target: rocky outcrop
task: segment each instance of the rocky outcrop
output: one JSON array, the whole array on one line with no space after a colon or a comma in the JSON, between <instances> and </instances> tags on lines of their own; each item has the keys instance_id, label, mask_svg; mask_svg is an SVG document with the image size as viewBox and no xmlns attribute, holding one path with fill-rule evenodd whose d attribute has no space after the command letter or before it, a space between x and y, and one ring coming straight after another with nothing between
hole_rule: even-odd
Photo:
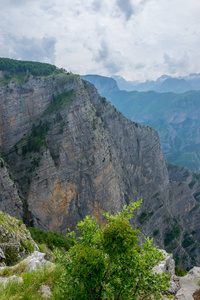
<instances>
[{"instance_id":1,"label":"rocky outcrop","mask_svg":"<svg viewBox=\"0 0 200 300\"><path fill-rule=\"evenodd\" d=\"M165 250L161 250L165 258L165 260L161 262L156 266L152 269L157 273L160 274L164 273L166 274L170 274L172 277L175 273L175 262L173 258L173 256L172 254L168 254Z\"/></svg>"},{"instance_id":2,"label":"rocky outcrop","mask_svg":"<svg viewBox=\"0 0 200 300\"><path fill-rule=\"evenodd\" d=\"M29 231L26 228L26 227L21 220L17 219L6 214L0 211L0 262L8 265L12 265L22 258L33 252L36 248L38 251L38 247L32 238Z\"/></svg>"},{"instance_id":3,"label":"rocky outcrop","mask_svg":"<svg viewBox=\"0 0 200 300\"><path fill-rule=\"evenodd\" d=\"M180 283L181 287L177 293L174 299L175 300L189 300L198 299L198 297L196 298L193 297L194 293L198 290L199 290L199 286L198 284L200 277L200 268L196 267L195 267L189 271L188 274L183 277L180 277Z\"/></svg>"},{"instance_id":4,"label":"rocky outcrop","mask_svg":"<svg viewBox=\"0 0 200 300\"><path fill-rule=\"evenodd\" d=\"M187 180L180 183L175 179L171 180L161 148L160 142L157 132L148 126L142 126L127 119L103 98L99 96L93 85L81 79L78 75L61 74L45 78L27 77L22 84L12 81L6 86L0 87L0 139L1 155L7 163L15 185L23 205L23 217L27 224L46 230L56 231L65 235L67 228L74 229L78 221L82 220L86 214L94 215L100 223L105 222L101 214L106 211L113 213L121 210L124 205L143 198L141 210L137 212L134 221L135 226L139 227L144 234L153 237L159 247L166 248L168 252L173 251L176 259L184 262L184 267L189 267L200 263L200 256L198 242L200 238L197 233L200 226L200 209Z\"/></svg>"}]
</instances>

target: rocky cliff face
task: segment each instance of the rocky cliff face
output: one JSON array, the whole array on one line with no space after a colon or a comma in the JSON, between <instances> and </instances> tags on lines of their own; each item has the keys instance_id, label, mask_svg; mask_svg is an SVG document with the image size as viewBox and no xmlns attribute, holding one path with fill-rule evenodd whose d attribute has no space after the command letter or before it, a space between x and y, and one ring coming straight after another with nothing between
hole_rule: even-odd
<instances>
[{"instance_id":1,"label":"rocky cliff face","mask_svg":"<svg viewBox=\"0 0 200 300\"><path fill-rule=\"evenodd\" d=\"M102 224L102 213L106 211L116 212L122 209L123 205L143 198L143 204L134 221L144 234L152 236L160 247L164 247L169 251L173 251L176 256L183 260L186 267L200 263L200 256L198 242L200 238L198 233L200 225L199 218L198 196L194 197L193 192L198 193L199 182L197 178L192 190L189 186L193 179L193 174L185 175L171 167L169 173L161 148L157 132L148 126L142 126L127 119L104 99L100 97L93 85L83 80L77 75L62 75L39 78L31 76L27 77L22 84L12 81L6 86L0 86L0 141L1 157L8 163L10 175L13 179L13 195L2 198L7 188L6 184L1 184L1 209L7 211L5 203L14 203L8 212L14 216L14 210L18 210L18 216L22 216L26 223L42 229L56 231L65 235L67 228L74 229L77 222L84 218L86 214L94 215ZM1 182L11 183L6 176L0 177ZM0 172L6 172L3 167Z\"/></svg>"}]
</instances>

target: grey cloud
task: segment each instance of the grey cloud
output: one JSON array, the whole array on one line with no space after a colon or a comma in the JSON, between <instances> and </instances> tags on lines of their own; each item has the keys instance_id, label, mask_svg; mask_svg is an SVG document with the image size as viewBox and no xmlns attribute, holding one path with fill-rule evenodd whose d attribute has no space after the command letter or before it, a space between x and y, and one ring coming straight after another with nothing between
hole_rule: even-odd
<instances>
[{"instance_id":1,"label":"grey cloud","mask_svg":"<svg viewBox=\"0 0 200 300\"><path fill-rule=\"evenodd\" d=\"M171 57L167 54L165 52L164 57L164 62L168 67L169 72L172 74L176 73L177 72L182 70L186 70L189 64L187 55L182 56L184 57L177 58Z\"/></svg>"},{"instance_id":2,"label":"grey cloud","mask_svg":"<svg viewBox=\"0 0 200 300\"><path fill-rule=\"evenodd\" d=\"M107 43L103 40L101 43L101 45L97 55L95 58L95 60L97 63L101 63L106 70L111 74L114 74L118 72L124 67L124 63L121 57L121 53L115 51L115 52L109 50L109 47Z\"/></svg>"},{"instance_id":3,"label":"grey cloud","mask_svg":"<svg viewBox=\"0 0 200 300\"><path fill-rule=\"evenodd\" d=\"M131 0L117 0L116 3L120 9L125 15L126 20L129 20L132 15L134 14L134 10L132 5L130 1Z\"/></svg>"},{"instance_id":4,"label":"grey cloud","mask_svg":"<svg viewBox=\"0 0 200 300\"><path fill-rule=\"evenodd\" d=\"M43 37L42 39L36 38L18 37L10 35L8 35L7 37L6 35L4 42L8 44L9 49L12 54L12 58L26 60L30 60L43 62L54 63L55 61L55 49L56 39L53 37ZM9 57L3 53L1 55Z\"/></svg>"},{"instance_id":5,"label":"grey cloud","mask_svg":"<svg viewBox=\"0 0 200 300\"><path fill-rule=\"evenodd\" d=\"M102 1L100 0L94 0L93 4L92 2L92 7L94 11L99 11L101 9L102 5Z\"/></svg>"},{"instance_id":6,"label":"grey cloud","mask_svg":"<svg viewBox=\"0 0 200 300\"><path fill-rule=\"evenodd\" d=\"M96 60L97 62L104 61L108 58L109 54L109 52L107 44L106 45L105 41L102 41L101 43L101 47L98 52L98 54L96 58Z\"/></svg>"},{"instance_id":7,"label":"grey cloud","mask_svg":"<svg viewBox=\"0 0 200 300\"><path fill-rule=\"evenodd\" d=\"M111 60L111 61L106 62L104 65L104 66L107 70L108 72L112 74L115 74L124 68L123 67L120 62L119 64Z\"/></svg>"},{"instance_id":8,"label":"grey cloud","mask_svg":"<svg viewBox=\"0 0 200 300\"><path fill-rule=\"evenodd\" d=\"M141 69L145 68L145 65L141 63L139 63L135 65L135 69Z\"/></svg>"},{"instance_id":9,"label":"grey cloud","mask_svg":"<svg viewBox=\"0 0 200 300\"><path fill-rule=\"evenodd\" d=\"M16 0L18 1L14 0L7 0L7 4L10 4L16 6L21 6L26 4L27 2L27 0Z\"/></svg>"}]
</instances>

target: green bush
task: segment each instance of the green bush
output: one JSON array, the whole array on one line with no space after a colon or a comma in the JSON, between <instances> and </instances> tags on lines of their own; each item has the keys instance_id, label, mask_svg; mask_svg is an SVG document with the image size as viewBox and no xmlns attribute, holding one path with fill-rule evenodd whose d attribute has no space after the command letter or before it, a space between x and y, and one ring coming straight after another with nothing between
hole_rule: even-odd
<instances>
[{"instance_id":1,"label":"green bush","mask_svg":"<svg viewBox=\"0 0 200 300\"><path fill-rule=\"evenodd\" d=\"M58 233L50 232L43 231L43 230L31 227L30 227L28 228L30 232L32 237L35 241L35 242L40 244L44 244L52 250L53 250L54 247L63 248L68 251L71 245L71 240Z\"/></svg>"},{"instance_id":2,"label":"green bush","mask_svg":"<svg viewBox=\"0 0 200 300\"><path fill-rule=\"evenodd\" d=\"M183 248L186 248L190 246L195 243L195 239L192 237L187 237L187 239L186 237L182 243Z\"/></svg>"},{"instance_id":3,"label":"green bush","mask_svg":"<svg viewBox=\"0 0 200 300\"><path fill-rule=\"evenodd\" d=\"M132 203L129 207L124 206L122 212L112 216L108 213L103 214L108 224L100 228L97 224L97 220L90 216L86 216L84 220L78 223L77 230L79 234L77 239L74 231L68 234L74 239L74 244L60 261L63 264L64 270L59 286L62 291L62 299L86 300L121 299L127 300L152 299L161 299L163 291L167 290L169 286L168 275L153 273L152 268L160 261L164 259L162 252L152 245L152 241L148 237L143 245L138 246L137 230L133 229L129 221L133 214L135 209L139 207L140 202Z\"/></svg>"},{"instance_id":4,"label":"green bush","mask_svg":"<svg viewBox=\"0 0 200 300\"><path fill-rule=\"evenodd\" d=\"M147 212L146 211L142 212L142 214L138 217L138 221L142 224L146 222L145 221L149 220L153 215L154 214L153 210L152 212Z\"/></svg>"},{"instance_id":5,"label":"green bush","mask_svg":"<svg viewBox=\"0 0 200 300\"><path fill-rule=\"evenodd\" d=\"M185 276L187 273L188 272L184 269L182 264L180 264L176 266L175 269L175 274L178 276Z\"/></svg>"},{"instance_id":6,"label":"green bush","mask_svg":"<svg viewBox=\"0 0 200 300\"><path fill-rule=\"evenodd\" d=\"M172 228L172 230L166 233L165 236L164 242L165 246L168 246L175 238L179 238L181 231L181 226L179 224L175 223Z\"/></svg>"}]
</instances>

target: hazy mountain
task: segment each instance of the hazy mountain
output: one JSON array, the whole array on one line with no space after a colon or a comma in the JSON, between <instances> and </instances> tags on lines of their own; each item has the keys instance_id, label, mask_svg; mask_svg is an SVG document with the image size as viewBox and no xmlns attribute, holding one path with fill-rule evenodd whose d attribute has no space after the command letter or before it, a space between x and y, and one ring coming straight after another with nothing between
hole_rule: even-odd
<instances>
[{"instance_id":1,"label":"hazy mountain","mask_svg":"<svg viewBox=\"0 0 200 300\"><path fill-rule=\"evenodd\" d=\"M112 78L114 78L119 86L120 90L133 91L133 90L141 92L144 91L149 91L166 92L183 93L192 90L200 90L200 74L195 74L195 73L187 76L181 77L175 78L177 77L171 77L167 75L163 75L160 77L155 81L150 81L148 80L142 83L141 83L137 81L127 81L123 78L122 77L113 75Z\"/></svg>"},{"instance_id":2,"label":"hazy mountain","mask_svg":"<svg viewBox=\"0 0 200 300\"><path fill-rule=\"evenodd\" d=\"M192 91L180 94L170 93L158 93L153 91L143 92L132 91L132 92L117 90L113 92L109 87L111 80L107 79L106 82L101 81L101 86L96 85L97 89L101 91L101 95L105 97L120 111L127 117L136 122L138 122L144 125L149 125L158 131L161 141L163 151L167 158L168 162L189 168L194 171L200 171L200 91ZM95 77L87 77L88 80L94 84L96 84ZM161 83L166 84L170 78L160 78ZM196 77L193 75L191 81ZM197 75L197 81L199 80Z\"/></svg>"}]
</instances>

